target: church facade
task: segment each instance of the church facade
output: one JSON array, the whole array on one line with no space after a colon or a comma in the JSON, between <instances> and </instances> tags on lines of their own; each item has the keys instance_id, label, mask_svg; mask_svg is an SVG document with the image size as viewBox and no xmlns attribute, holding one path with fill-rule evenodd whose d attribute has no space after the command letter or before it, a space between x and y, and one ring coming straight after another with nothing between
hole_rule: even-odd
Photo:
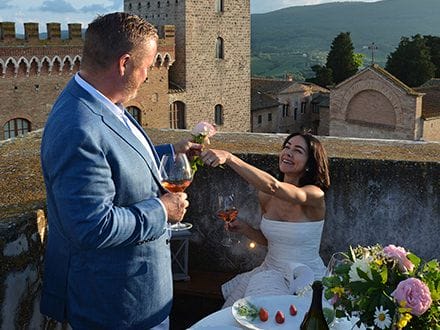
<instances>
[{"instance_id":1,"label":"church facade","mask_svg":"<svg viewBox=\"0 0 440 330\"><path fill-rule=\"evenodd\" d=\"M330 103L329 136L337 136L367 138L415 140L435 140L440 141L439 125L440 121L440 108L437 97L437 106L433 99L438 92L439 87L421 88L410 88L388 72L375 63L337 85L330 90Z\"/></svg>"}]
</instances>

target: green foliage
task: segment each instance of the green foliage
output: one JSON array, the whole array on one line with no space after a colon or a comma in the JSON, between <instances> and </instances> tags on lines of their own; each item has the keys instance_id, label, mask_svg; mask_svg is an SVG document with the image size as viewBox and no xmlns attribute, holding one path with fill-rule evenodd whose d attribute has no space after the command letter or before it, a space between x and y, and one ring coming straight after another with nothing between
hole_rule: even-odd
<instances>
[{"instance_id":1,"label":"green foliage","mask_svg":"<svg viewBox=\"0 0 440 330\"><path fill-rule=\"evenodd\" d=\"M328 68L324 66L316 65L315 65L311 68L315 73L315 77L307 80L308 81L324 87L334 84L333 83L332 69Z\"/></svg>"},{"instance_id":2,"label":"green foliage","mask_svg":"<svg viewBox=\"0 0 440 330\"><path fill-rule=\"evenodd\" d=\"M435 77L440 77L440 37L428 35L423 36L426 46L429 48L430 52L431 61L435 66L436 68L435 73Z\"/></svg>"},{"instance_id":3,"label":"green foliage","mask_svg":"<svg viewBox=\"0 0 440 330\"><path fill-rule=\"evenodd\" d=\"M353 54L353 59L356 66L358 68L363 66L365 58L366 58L365 54L360 53L357 53Z\"/></svg>"},{"instance_id":4,"label":"green foliage","mask_svg":"<svg viewBox=\"0 0 440 330\"><path fill-rule=\"evenodd\" d=\"M385 69L409 86L414 87L419 86L428 80L434 77L435 71L436 70L435 66L431 61L430 50L427 46L425 40L421 35L417 34L411 38L406 37L402 37L397 49L389 55Z\"/></svg>"},{"instance_id":5,"label":"green foliage","mask_svg":"<svg viewBox=\"0 0 440 330\"><path fill-rule=\"evenodd\" d=\"M330 51L327 57L326 67L332 70L333 83L337 84L348 78L356 73L358 68L355 61L354 52L354 48L350 36L350 32L342 32L333 40Z\"/></svg>"},{"instance_id":6,"label":"green foliage","mask_svg":"<svg viewBox=\"0 0 440 330\"><path fill-rule=\"evenodd\" d=\"M388 253L379 244L371 247L364 247L350 248L349 253L342 255L346 256L337 263L331 275L323 278L323 283L326 288L324 292L325 299L333 299L337 317L359 315L360 323L370 326L374 325L375 313L379 308L383 308L393 322L398 322L406 317L410 319L401 327L407 329L438 329L440 322L440 268L438 260L434 260L424 263L418 256L400 249L407 253L400 257ZM392 293L401 282L410 278L416 278L422 281L429 289L432 302L431 307L420 316L411 315L411 309L402 305L393 298ZM403 262L400 258L406 257L414 266L410 269L402 268Z\"/></svg>"}]
</instances>

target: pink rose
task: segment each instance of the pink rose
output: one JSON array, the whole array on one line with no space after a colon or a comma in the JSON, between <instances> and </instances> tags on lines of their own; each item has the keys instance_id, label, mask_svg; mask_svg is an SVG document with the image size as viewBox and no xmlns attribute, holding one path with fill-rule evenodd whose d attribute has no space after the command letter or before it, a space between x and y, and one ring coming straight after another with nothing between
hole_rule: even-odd
<instances>
[{"instance_id":1,"label":"pink rose","mask_svg":"<svg viewBox=\"0 0 440 330\"><path fill-rule=\"evenodd\" d=\"M399 263L399 267L403 272L407 271L411 272L413 270L414 266L413 264L407 257L408 252L403 248L401 247L397 247L394 245L387 245L383 250L383 251L386 256L391 258L395 260Z\"/></svg>"},{"instance_id":2,"label":"pink rose","mask_svg":"<svg viewBox=\"0 0 440 330\"><path fill-rule=\"evenodd\" d=\"M201 135L209 138L210 137L214 136L216 134L216 130L214 126L207 122L200 122L193 128L192 133L192 135L197 136Z\"/></svg>"},{"instance_id":3,"label":"pink rose","mask_svg":"<svg viewBox=\"0 0 440 330\"><path fill-rule=\"evenodd\" d=\"M405 302L404 307L411 308L410 313L414 315L419 316L426 312L430 308L432 301L429 289L421 280L414 278L409 278L400 282L394 292L390 294L396 299L399 304L403 301Z\"/></svg>"}]
</instances>

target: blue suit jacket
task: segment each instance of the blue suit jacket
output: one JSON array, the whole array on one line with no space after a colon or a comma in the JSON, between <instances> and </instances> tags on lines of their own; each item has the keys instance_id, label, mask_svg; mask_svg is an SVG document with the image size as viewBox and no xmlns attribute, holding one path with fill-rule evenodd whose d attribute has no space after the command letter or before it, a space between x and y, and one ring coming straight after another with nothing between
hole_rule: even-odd
<instances>
[{"instance_id":1,"label":"blue suit jacket","mask_svg":"<svg viewBox=\"0 0 440 330\"><path fill-rule=\"evenodd\" d=\"M152 170L153 162L158 161L158 156L154 150L155 160L151 158L143 145L124 125L120 120L72 79L56 101L45 126L41 148L41 160L46 189L49 227L42 295L40 308L42 313L60 321L67 320L74 329L146 329L161 323L170 313L172 298L172 281L170 251L165 230L166 214L157 197L161 195L162 189L157 173ZM158 151L171 153L173 148L169 145L165 145Z\"/></svg>"}]
</instances>

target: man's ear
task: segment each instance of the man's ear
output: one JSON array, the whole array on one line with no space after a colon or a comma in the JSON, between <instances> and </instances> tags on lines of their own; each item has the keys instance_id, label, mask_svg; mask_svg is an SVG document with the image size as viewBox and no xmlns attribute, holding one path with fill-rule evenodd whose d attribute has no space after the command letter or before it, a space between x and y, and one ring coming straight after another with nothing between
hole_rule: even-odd
<instances>
[{"instance_id":1,"label":"man's ear","mask_svg":"<svg viewBox=\"0 0 440 330\"><path fill-rule=\"evenodd\" d=\"M131 57L131 55L129 54L124 54L120 56L118 63L118 70L120 75L123 76L124 76L127 69L128 62L130 61Z\"/></svg>"}]
</instances>

